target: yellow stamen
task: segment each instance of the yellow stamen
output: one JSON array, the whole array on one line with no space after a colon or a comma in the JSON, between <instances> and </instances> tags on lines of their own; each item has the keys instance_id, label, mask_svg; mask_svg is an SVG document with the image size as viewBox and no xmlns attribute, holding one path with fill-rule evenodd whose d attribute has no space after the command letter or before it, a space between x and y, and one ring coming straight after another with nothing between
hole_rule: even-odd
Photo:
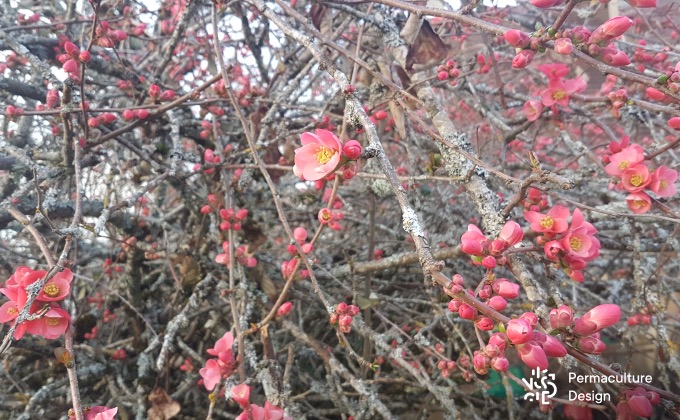
<instances>
[{"instance_id":1,"label":"yellow stamen","mask_svg":"<svg viewBox=\"0 0 680 420\"><path fill-rule=\"evenodd\" d=\"M582 242L579 238L575 237L571 237L573 238L570 238L569 242L572 249L573 250L578 252L581 248L582 246Z\"/></svg>"},{"instance_id":2,"label":"yellow stamen","mask_svg":"<svg viewBox=\"0 0 680 420\"><path fill-rule=\"evenodd\" d=\"M59 325L60 322L58 318L46 318L46 322L48 326L55 326Z\"/></svg>"},{"instance_id":3,"label":"yellow stamen","mask_svg":"<svg viewBox=\"0 0 680 420\"><path fill-rule=\"evenodd\" d=\"M641 175L636 173L636 174L631 177L630 180L631 185L638 187L642 184L643 180L642 176Z\"/></svg>"},{"instance_id":4,"label":"yellow stamen","mask_svg":"<svg viewBox=\"0 0 680 420\"><path fill-rule=\"evenodd\" d=\"M320 146L315 152L315 154L317 161L321 164L325 164L335 155L335 151L324 146Z\"/></svg>"},{"instance_id":5,"label":"yellow stamen","mask_svg":"<svg viewBox=\"0 0 680 420\"><path fill-rule=\"evenodd\" d=\"M48 296L53 298L59 295L60 291L60 288L54 283L48 283L44 288L44 294Z\"/></svg>"},{"instance_id":6,"label":"yellow stamen","mask_svg":"<svg viewBox=\"0 0 680 420\"><path fill-rule=\"evenodd\" d=\"M567 96L565 91L561 90L559 90L553 92L552 97L555 100L560 100Z\"/></svg>"},{"instance_id":7,"label":"yellow stamen","mask_svg":"<svg viewBox=\"0 0 680 420\"><path fill-rule=\"evenodd\" d=\"M7 314L12 315L18 314L18 309L14 307L11 307L7 309Z\"/></svg>"},{"instance_id":8,"label":"yellow stamen","mask_svg":"<svg viewBox=\"0 0 680 420\"><path fill-rule=\"evenodd\" d=\"M668 181L666 180L661 180L659 186L659 190L663 190L667 188L668 186Z\"/></svg>"},{"instance_id":9,"label":"yellow stamen","mask_svg":"<svg viewBox=\"0 0 680 420\"><path fill-rule=\"evenodd\" d=\"M624 170L628 168L630 164L628 161L622 161L619 165L619 169L622 170Z\"/></svg>"},{"instance_id":10,"label":"yellow stamen","mask_svg":"<svg viewBox=\"0 0 680 420\"><path fill-rule=\"evenodd\" d=\"M551 228L554 224L554 219L550 216L546 216L540 220L540 224L543 228L547 229Z\"/></svg>"}]
</instances>

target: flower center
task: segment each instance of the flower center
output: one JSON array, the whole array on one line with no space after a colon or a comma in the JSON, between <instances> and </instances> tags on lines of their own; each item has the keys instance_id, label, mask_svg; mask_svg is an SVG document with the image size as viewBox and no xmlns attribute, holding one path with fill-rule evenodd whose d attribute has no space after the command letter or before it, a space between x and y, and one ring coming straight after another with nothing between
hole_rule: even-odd
<instances>
[{"instance_id":1,"label":"flower center","mask_svg":"<svg viewBox=\"0 0 680 420\"><path fill-rule=\"evenodd\" d=\"M668 181L666 180L661 180L660 182L659 189L662 190L666 189L668 186Z\"/></svg>"},{"instance_id":2,"label":"flower center","mask_svg":"<svg viewBox=\"0 0 680 420\"><path fill-rule=\"evenodd\" d=\"M633 200L633 205L636 209L640 209L645 207L647 204L647 202L643 200L635 200L634 202Z\"/></svg>"},{"instance_id":3,"label":"flower center","mask_svg":"<svg viewBox=\"0 0 680 420\"><path fill-rule=\"evenodd\" d=\"M543 228L547 229L552 227L554 224L554 219L550 216L545 216L540 220L540 224Z\"/></svg>"},{"instance_id":4,"label":"flower center","mask_svg":"<svg viewBox=\"0 0 680 420\"><path fill-rule=\"evenodd\" d=\"M582 245L582 240L576 237L572 237L569 241L570 246L572 249L573 250L577 252L581 249Z\"/></svg>"},{"instance_id":5,"label":"flower center","mask_svg":"<svg viewBox=\"0 0 680 420\"><path fill-rule=\"evenodd\" d=\"M48 283L44 288L44 293L48 296L52 298L53 298L59 295L60 289L55 283Z\"/></svg>"},{"instance_id":6,"label":"flower center","mask_svg":"<svg viewBox=\"0 0 680 420\"><path fill-rule=\"evenodd\" d=\"M7 314L10 315L14 315L18 314L18 309L14 307L11 307L7 309Z\"/></svg>"},{"instance_id":7,"label":"flower center","mask_svg":"<svg viewBox=\"0 0 680 420\"><path fill-rule=\"evenodd\" d=\"M59 325L60 321L58 318L46 318L46 324L49 326L55 326Z\"/></svg>"},{"instance_id":8,"label":"flower center","mask_svg":"<svg viewBox=\"0 0 680 420\"><path fill-rule=\"evenodd\" d=\"M639 174L636 173L636 174L631 177L630 182L632 186L639 187L643 182L643 177Z\"/></svg>"},{"instance_id":9,"label":"flower center","mask_svg":"<svg viewBox=\"0 0 680 420\"><path fill-rule=\"evenodd\" d=\"M618 166L620 170L624 170L628 168L630 164L628 161L623 161L621 162L620 162L619 166Z\"/></svg>"},{"instance_id":10,"label":"flower center","mask_svg":"<svg viewBox=\"0 0 680 420\"><path fill-rule=\"evenodd\" d=\"M560 100L567 96L565 91L561 90L558 90L553 92L552 97L555 100Z\"/></svg>"},{"instance_id":11,"label":"flower center","mask_svg":"<svg viewBox=\"0 0 680 420\"><path fill-rule=\"evenodd\" d=\"M317 149L315 153L317 161L321 164L325 164L334 156L335 152L335 151L324 146L322 146Z\"/></svg>"}]
</instances>

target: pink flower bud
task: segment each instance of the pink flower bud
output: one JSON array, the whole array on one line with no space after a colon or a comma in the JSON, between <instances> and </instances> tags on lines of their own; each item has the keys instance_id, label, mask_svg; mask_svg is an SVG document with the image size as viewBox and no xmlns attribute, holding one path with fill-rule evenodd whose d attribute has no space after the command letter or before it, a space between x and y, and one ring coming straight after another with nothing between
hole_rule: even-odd
<instances>
[{"instance_id":1,"label":"pink flower bud","mask_svg":"<svg viewBox=\"0 0 680 420\"><path fill-rule=\"evenodd\" d=\"M91 53L88 51L82 51L78 56L79 60L84 63L86 63L90 61L91 59Z\"/></svg>"},{"instance_id":2,"label":"pink flower bud","mask_svg":"<svg viewBox=\"0 0 680 420\"><path fill-rule=\"evenodd\" d=\"M437 76L438 80L443 81L448 79L449 75L447 71L440 71Z\"/></svg>"},{"instance_id":3,"label":"pink flower bud","mask_svg":"<svg viewBox=\"0 0 680 420\"><path fill-rule=\"evenodd\" d=\"M521 51L513 58L512 63L512 68L524 68L528 66L531 62L535 55L535 51L526 49Z\"/></svg>"},{"instance_id":4,"label":"pink flower bud","mask_svg":"<svg viewBox=\"0 0 680 420\"><path fill-rule=\"evenodd\" d=\"M541 345L546 355L550 357L564 357L567 353L566 349L562 343L558 339L553 336L544 334L540 332L534 331L532 336L533 340Z\"/></svg>"},{"instance_id":5,"label":"pink flower bud","mask_svg":"<svg viewBox=\"0 0 680 420\"><path fill-rule=\"evenodd\" d=\"M475 325L481 330L485 331L489 331L493 329L494 327L494 322L492 319L485 316L481 316L475 321Z\"/></svg>"},{"instance_id":6,"label":"pink flower bud","mask_svg":"<svg viewBox=\"0 0 680 420\"><path fill-rule=\"evenodd\" d=\"M630 64L630 59L626 53L615 48L607 47L601 49L600 53L601 55L602 61L613 66L620 67Z\"/></svg>"},{"instance_id":7,"label":"pink flower bud","mask_svg":"<svg viewBox=\"0 0 680 420\"><path fill-rule=\"evenodd\" d=\"M148 110L144 109L139 109L141 110L136 111L137 117L140 119L146 119L149 115L150 114Z\"/></svg>"},{"instance_id":8,"label":"pink flower bud","mask_svg":"<svg viewBox=\"0 0 680 420\"><path fill-rule=\"evenodd\" d=\"M59 91L55 89L51 89L47 92L46 99L46 106L49 108L54 109L57 104L60 100L60 98Z\"/></svg>"},{"instance_id":9,"label":"pink flower bud","mask_svg":"<svg viewBox=\"0 0 680 420\"><path fill-rule=\"evenodd\" d=\"M336 307L336 313L340 314L344 314L347 312L348 306L345 302L340 302Z\"/></svg>"},{"instance_id":10,"label":"pink flower bud","mask_svg":"<svg viewBox=\"0 0 680 420\"><path fill-rule=\"evenodd\" d=\"M506 329L506 333L509 340L514 344L519 344L526 343L532 339L533 328L529 322L524 319L519 318L517 319L513 319L508 322Z\"/></svg>"},{"instance_id":11,"label":"pink flower bud","mask_svg":"<svg viewBox=\"0 0 680 420\"><path fill-rule=\"evenodd\" d=\"M479 298L482 299L486 299L490 298L493 292L490 285L484 285L480 291L479 292Z\"/></svg>"},{"instance_id":12,"label":"pink flower bud","mask_svg":"<svg viewBox=\"0 0 680 420\"><path fill-rule=\"evenodd\" d=\"M235 220L240 221L242 221L246 219L248 215L248 210L246 209L241 209L237 211L234 216Z\"/></svg>"},{"instance_id":13,"label":"pink flower bud","mask_svg":"<svg viewBox=\"0 0 680 420\"><path fill-rule=\"evenodd\" d=\"M482 261L482 266L488 269L492 269L496 267L496 258L492 256L486 256Z\"/></svg>"},{"instance_id":14,"label":"pink flower bud","mask_svg":"<svg viewBox=\"0 0 680 420\"><path fill-rule=\"evenodd\" d=\"M165 90L160 94L159 99L162 102L168 102L174 100L175 96L175 92L172 90Z\"/></svg>"},{"instance_id":15,"label":"pink flower bud","mask_svg":"<svg viewBox=\"0 0 680 420\"><path fill-rule=\"evenodd\" d=\"M449 301L448 306L448 310L453 313L458 312L458 308L459 309L461 304L460 300L454 299L453 299Z\"/></svg>"},{"instance_id":16,"label":"pink flower bud","mask_svg":"<svg viewBox=\"0 0 680 420\"><path fill-rule=\"evenodd\" d=\"M491 360L486 354L476 351L473 357L473 365L476 372L481 375L487 374L490 366Z\"/></svg>"},{"instance_id":17,"label":"pink flower bud","mask_svg":"<svg viewBox=\"0 0 680 420\"><path fill-rule=\"evenodd\" d=\"M570 33L573 44L581 44L586 42L590 39L591 31L587 28L583 26L578 26L571 29Z\"/></svg>"},{"instance_id":18,"label":"pink flower bud","mask_svg":"<svg viewBox=\"0 0 680 420\"><path fill-rule=\"evenodd\" d=\"M492 335L489 339L488 344L492 344L497 346L500 350L502 352L506 351L507 345L507 334L498 332L493 334Z\"/></svg>"},{"instance_id":19,"label":"pink flower bud","mask_svg":"<svg viewBox=\"0 0 680 420\"><path fill-rule=\"evenodd\" d=\"M676 130L680 130L680 117L673 117L668 120L668 125L671 129Z\"/></svg>"},{"instance_id":20,"label":"pink flower bud","mask_svg":"<svg viewBox=\"0 0 680 420\"><path fill-rule=\"evenodd\" d=\"M452 276L452 281L454 284L463 285L464 285L464 277L460 274L456 274Z\"/></svg>"},{"instance_id":21,"label":"pink flower bud","mask_svg":"<svg viewBox=\"0 0 680 420\"><path fill-rule=\"evenodd\" d=\"M627 3L633 7L638 8L652 8L656 7L657 3L656 0L626 0Z\"/></svg>"},{"instance_id":22,"label":"pink flower bud","mask_svg":"<svg viewBox=\"0 0 680 420\"><path fill-rule=\"evenodd\" d=\"M348 140L343 147L343 152L349 160L355 160L359 158L362 152L362 147L360 143L355 140Z\"/></svg>"},{"instance_id":23,"label":"pink flower bud","mask_svg":"<svg viewBox=\"0 0 680 420\"><path fill-rule=\"evenodd\" d=\"M209 214L212 210L210 206L209 205L205 205L201 207L200 212L203 214Z\"/></svg>"},{"instance_id":24,"label":"pink flower bud","mask_svg":"<svg viewBox=\"0 0 680 420\"><path fill-rule=\"evenodd\" d=\"M621 316L621 312L619 306L614 304L604 304L595 307L576 320L573 329L574 333L581 336L587 336L600 331L605 328L613 325L617 323Z\"/></svg>"},{"instance_id":25,"label":"pink flower bud","mask_svg":"<svg viewBox=\"0 0 680 420\"><path fill-rule=\"evenodd\" d=\"M624 34L629 29L633 22L631 19L625 16L618 16L608 20L594 30L590 38L590 42L594 44L605 44L617 37Z\"/></svg>"},{"instance_id":26,"label":"pink flower bud","mask_svg":"<svg viewBox=\"0 0 680 420\"><path fill-rule=\"evenodd\" d=\"M374 115L377 120L383 120L387 118L388 116L387 112L386 112L382 110L378 110Z\"/></svg>"},{"instance_id":27,"label":"pink flower bud","mask_svg":"<svg viewBox=\"0 0 680 420\"><path fill-rule=\"evenodd\" d=\"M285 302L278 308L277 312L277 316L283 316L289 313L292 307L293 307L293 303L291 302Z\"/></svg>"},{"instance_id":28,"label":"pink flower bud","mask_svg":"<svg viewBox=\"0 0 680 420\"><path fill-rule=\"evenodd\" d=\"M602 353L606 347L604 343L600 339L593 336L586 337L579 337L577 344L578 349L585 353L597 355Z\"/></svg>"},{"instance_id":29,"label":"pink flower bud","mask_svg":"<svg viewBox=\"0 0 680 420\"><path fill-rule=\"evenodd\" d=\"M492 287L495 293L507 299L514 299L519 296L519 292L520 286L517 284L509 282L508 280L503 278L499 278L496 282L493 283Z\"/></svg>"},{"instance_id":30,"label":"pink flower bud","mask_svg":"<svg viewBox=\"0 0 680 420\"><path fill-rule=\"evenodd\" d=\"M545 353L541 346L537 343L532 341L528 343L517 345L516 348L518 354L523 362L532 369L537 368L543 370L548 368L548 361Z\"/></svg>"},{"instance_id":31,"label":"pink flower bud","mask_svg":"<svg viewBox=\"0 0 680 420\"><path fill-rule=\"evenodd\" d=\"M123 111L122 116L125 121L130 121L134 119L135 118L135 114L134 111L127 109Z\"/></svg>"},{"instance_id":32,"label":"pink flower bud","mask_svg":"<svg viewBox=\"0 0 680 420\"><path fill-rule=\"evenodd\" d=\"M521 226L517 222L513 221L508 221L502 228L498 238L506 242L508 247L515 245L523 239L523 232Z\"/></svg>"},{"instance_id":33,"label":"pink flower bud","mask_svg":"<svg viewBox=\"0 0 680 420\"><path fill-rule=\"evenodd\" d=\"M504 33L504 37L507 43L512 46L518 48L525 48L529 46L530 40L529 36L523 32L519 30L515 29L510 29Z\"/></svg>"},{"instance_id":34,"label":"pink flower bud","mask_svg":"<svg viewBox=\"0 0 680 420\"><path fill-rule=\"evenodd\" d=\"M507 301L501 296L494 296L489 299L489 300L487 304L493 309L497 311L503 311L507 306Z\"/></svg>"},{"instance_id":35,"label":"pink flower bud","mask_svg":"<svg viewBox=\"0 0 680 420\"><path fill-rule=\"evenodd\" d=\"M561 3L562 0L531 0L531 4L539 8L548 8L556 5L560 3Z\"/></svg>"},{"instance_id":36,"label":"pink flower bud","mask_svg":"<svg viewBox=\"0 0 680 420\"><path fill-rule=\"evenodd\" d=\"M465 253L469 255L478 256L483 254L484 248L488 245L488 240L477 226L470 224L466 232L462 235L461 240L461 250Z\"/></svg>"},{"instance_id":37,"label":"pink flower bud","mask_svg":"<svg viewBox=\"0 0 680 420\"><path fill-rule=\"evenodd\" d=\"M90 117L87 122L88 126L94 128L98 127L99 123L97 119L93 117Z\"/></svg>"},{"instance_id":38,"label":"pink flower bud","mask_svg":"<svg viewBox=\"0 0 680 420\"><path fill-rule=\"evenodd\" d=\"M351 323L353 318L349 315L342 315L339 319L339 325L342 326L349 326Z\"/></svg>"},{"instance_id":39,"label":"pink flower bud","mask_svg":"<svg viewBox=\"0 0 680 420\"><path fill-rule=\"evenodd\" d=\"M642 395L633 395L627 399L630 410L636 415L645 418L647 418L651 416L653 412L653 408L652 405L647 397Z\"/></svg>"},{"instance_id":40,"label":"pink flower bud","mask_svg":"<svg viewBox=\"0 0 680 420\"><path fill-rule=\"evenodd\" d=\"M231 391L231 396L234 400L236 402L245 410L249 405L250 393L251 388L245 384L241 384L231 388L230 393Z\"/></svg>"},{"instance_id":41,"label":"pink flower bud","mask_svg":"<svg viewBox=\"0 0 680 420\"><path fill-rule=\"evenodd\" d=\"M509 368L509 362L507 358L501 356L499 357L494 357L491 361L491 368L499 372L506 372Z\"/></svg>"},{"instance_id":42,"label":"pink flower bud","mask_svg":"<svg viewBox=\"0 0 680 420\"><path fill-rule=\"evenodd\" d=\"M64 50L65 50L67 54L71 55L73 57L77 57L80 52L79 48L73 43L69 41L68 41L64 43Z\"/></svg>"},{"instance_id":43,"label":"pink flower bud","mask_svg":"<svg viewBox=\"0 0 680 420\"><path fill-rule=\"evenodd\" d=\"M109 113L103 113L105 114L101 114L98 118L102 123L107 124L111 124L116 121L117 118L115 114Z\"/></svg>"},{"instance_id":44,"label":"pink flower bud","mask_svg":"<svg viewBox=\"0 0 680 420\"><path fill-rule=\"evenodd\" d=\"M462 303L458 309L459 316L464 319L473 319L477 317L477 311L473 308L470 306L464 303Z\"/></svg>"},{"instance_id":45,"label":"pink flower bud","mask_svg":"<svg viewBox=\"0 0 680 420\"><path fill-rule=\"evenodd\" d=\"M526 312L519 316L519 318L524 319L528 321L532 327L536 326L538 322L538 318L535 313L531 312Z\"/></svg>"},{"instance_id":46,"label":"pink flower bud","mask_svg":"<svg viewBox=\"0 0 680 420\"><path fill-rule=\"evenodd\" d=\"M160 96L161 90L159 86L155 84L153 84L149 86L148 93L150 97L154 100Z\"/></svg>"},{"instance_id":47,"label":"pink flower bud","mask_svg":"<svg viewBox=\"0 0 680 420\"><path fill-rule=\"evenodd\" d=\"M293 235L296 241L302 244L307 239L308 233L305 228L301 227L297 227L293 232Z\"/></svg>"},{"instance_id":48,"label":"pink flower bud","mask_svg":"<svg viewBox=\"0 0 680 420\"><path fill-rule=\"evenodd\" d=\"M567 38L557 38L554 43L554 49L556 53L561 54L567 55L571 53L574 49L571 39Z\"/></svg>"},{"instance_id":49,"label":"pink flower bud","mask_svg":"<svg viewBox=\"0 0 680 420\"><path fill-rule=\"evenodd\" d=\"M573 323L573 311L567 305L563 305L555 309L551 309L549 317L551 327L555 329L559 328L563 328L570 327Z\"/></svg>"},{"instance_id":50,"label":"pink flower bud","mask_svg":"<svg viewBox=\"0 0 680 420\"><path fill-rule=\"evenodd\" d=\"M360 310L360 309L358 306L354 305L348 305L348 309L347 310L350 315L355 316L359 314Z\"/></svg>"},{"instance_id":51,"label":"pink flower bud","mask_svg":"<svg viewBox=\"0 0 680 420\"><path fill-rule=\"evenodd\" d=\"M127 38L127 34L124 31L120 30L116 30L112 31L108 34L112 37L111 38L117 41L122 41L126 39Z\"/></svg>"},{"instance_id":52,"label":"pink flower bud","mask_svg":"<svg viewBox=\"0 0 680 420\"><path fill-rule=\"evenodd\" d=\"M66 72L72 74L77 72L78 70L78 63L73 59L69 59L62 65L62 69Z\"/></svg>"},{"instance_id":53,"label":"pink flower bud","mask_svg":"<svg viewBox=\"0 0 680 420\"><path fill-rule=\"evenodd\" d=\"M304 243L306 244L301 245L302 250L304 254L308 254L312 252L314 249L314 248L313 244L309 243Z\"/></svg>"}]
</instances>

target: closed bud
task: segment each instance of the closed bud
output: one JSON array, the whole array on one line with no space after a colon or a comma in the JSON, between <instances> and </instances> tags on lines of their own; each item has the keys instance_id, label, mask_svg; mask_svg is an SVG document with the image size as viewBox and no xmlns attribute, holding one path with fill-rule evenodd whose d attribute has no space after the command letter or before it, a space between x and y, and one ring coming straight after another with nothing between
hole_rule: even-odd
<instances>
[{"instance_id":1,"label":"closed bud","mask_svg":"<svg viewBox=\"0 0 680 420\"><path fill-rule=\"evenodd\" d=\"M277 316L283 316L289 313L292 307L293 307L293 303L291 302L285 302L278 308L277 312Z\"/></svg>"},{"instance_id":2,"label":"closed bud","mask_svg":"<svg viewBox=\"0 0 680 420\"><path fill-rule=\"evenodd\" d=\"M348 140L343 147L343 152L349 160L355 160L359 158L362 152L362 147L360 143L355 140Z\"/></svg>"}]
</instances>

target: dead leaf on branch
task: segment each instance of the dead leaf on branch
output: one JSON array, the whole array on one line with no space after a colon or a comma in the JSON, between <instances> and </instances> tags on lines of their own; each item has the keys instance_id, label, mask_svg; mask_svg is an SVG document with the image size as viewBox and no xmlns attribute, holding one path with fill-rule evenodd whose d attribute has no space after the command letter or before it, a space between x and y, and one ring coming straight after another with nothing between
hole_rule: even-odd
<instances>
[{"instance_id":1,"label":"dead leaf on branch","mask_svg":"<svg viewBox=\"0 0 680 420\"><path fill-rule=\"evenodd\" d=\"M148 398L151 403L151 407L147 412L148 420L168 420L176 416L180 412L181 408L180 404L169 396L166 391L160 388L155 388L148 397Z\"/></svg>"},{"instance_id":2,"label":"dead leaf on branch","mask_svg":"<svg viewBox=\"0 0 680 420\"><path fill-rule=\"evenodd\" d=\"M412 14L401 33L410 45L406 59L406 70L411 70L414 64L428 66L440 63L446 58L448 49L441 39L432 28L427 20L416 18ZM420 25L415 33L418 22Z\"/></svg>"}]
</instances>

